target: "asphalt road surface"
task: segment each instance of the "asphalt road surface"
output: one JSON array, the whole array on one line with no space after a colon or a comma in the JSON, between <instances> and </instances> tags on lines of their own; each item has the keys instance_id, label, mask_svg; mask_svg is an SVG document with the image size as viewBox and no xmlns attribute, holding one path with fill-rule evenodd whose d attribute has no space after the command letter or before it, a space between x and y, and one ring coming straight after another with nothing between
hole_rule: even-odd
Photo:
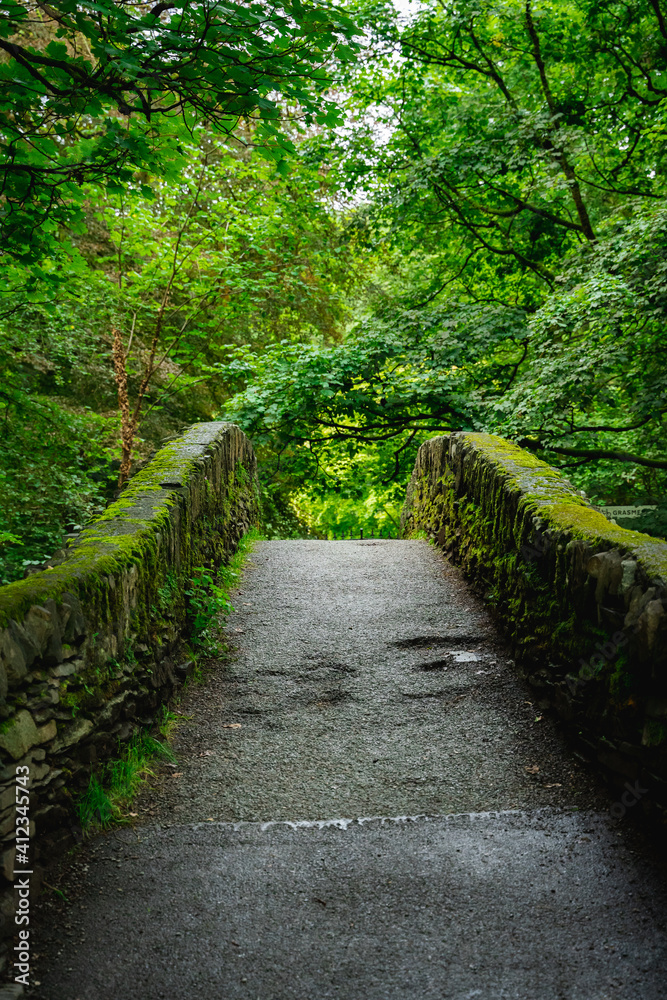
<instances>
[{"instance_id":1,"label":"asphalt road surface","mask_svg":"<svg viewBox=\"0 0 667 1000\"><path fill-rule=\"evenodd\" d=\"M36 981L27 994L47 1000L312 1000L331 997L346 1000L656 1000L667 997L666 901L664 869L630 824L611 818L612 801L522 685L484 607L436 551L423 541L261 542L250 559L226 631L236 648L230 660L209 665L204 683L187 693L174 743L179 765L162 769L138 800L136 825L94 839L57 876L70 902L44 901L37 929Z\"/></svg>"}]
</instances>

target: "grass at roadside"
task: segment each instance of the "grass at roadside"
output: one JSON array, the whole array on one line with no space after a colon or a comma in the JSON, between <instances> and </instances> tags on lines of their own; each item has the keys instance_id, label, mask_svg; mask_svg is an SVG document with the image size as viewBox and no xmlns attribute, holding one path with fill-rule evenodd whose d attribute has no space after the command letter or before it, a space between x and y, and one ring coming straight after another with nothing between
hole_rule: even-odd
<instances>
[{"instance_id":1,"label":"grass at roadside","mask_svg":"<svg viewBox=\"0 0 667 1000\"><path fill-rule=\"evenodd\" d=\"M168 744L160 741L146 732L135 734L125 747L120 757L107 763L98 775L91 775L88 788L78 804L78 818L84 833L90 833L125 819L127 811L143 779L153 773L151 765L160 760L176 761L176 757Z\"/></svg>"}]
</instances>

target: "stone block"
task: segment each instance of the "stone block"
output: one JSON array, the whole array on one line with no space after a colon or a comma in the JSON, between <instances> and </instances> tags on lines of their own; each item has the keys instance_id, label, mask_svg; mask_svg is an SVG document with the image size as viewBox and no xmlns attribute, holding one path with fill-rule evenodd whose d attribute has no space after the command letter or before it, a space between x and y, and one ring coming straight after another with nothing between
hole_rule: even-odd
<instances>
[{"instance_id":1,"label":"stone block","mask_svg":"<svg viewBox=\"0 0 667 1000\"><path fill-rule=\"evenodd\" d=\"M618 550L614 549L606 552L597 553L590 558L587 567L588 573L597 580L595 597L597 604L603 604L607 595L617 596L623 577L623 570L621 554Z\"/></svg>"},{"instance_id":2,"label":"stone block","mask_svg":"<svg viewBox=\"0 0 667 1000\"><path fill-rule=\"evenodd\" d=\"M44 665L47 667L55 665L61 662L63 658L62 633L63 627L56 603L53 599L46 601L44 607L51 616L52 632L48 640L42 657Z\"/></svg>"},{"instance_id":3,"label":"stone block","mask_svg":"<svg viewBox=\"0 0 667 1000\"><path fill-rule=\"evenodd\" d=\"M64 728L53 742L50 748L52 753L59 753L68 748L74 746L82 741L90 734L94 727L93 722L85 718L76 719L70 726Z\"/></svg>"},{"instance_id":4,"label":"stone block","mask_svg":"<svg viewBox=\"0 0 667 1000\"><path fill-rule=\"evenodd\" d=\"M23 621L23 629L37 648L39 656L43 654L58 625L54 602L50 601L51 609L44 606L34 605L30 608Z\"/></svg>"},{"instance_id":5,"label":"stone block","mask_svg":"<svg viewBox=\"0 0 667 1000\"><path fill-rule=\"evenodd\" d=\"M3 813L15 804L16 794L16 786L14 782L6 787L3 787L0 793L0 813Z\"/></svg>"},{"instance_id":6,"label":"stone block","mask_svg":"<svg viewBox=\"0 0 667 1000\"><path fill-rule=\"evenodd\" d=\"M24 989L21 984L14 983L10 984L6 984L0 987L0 1000L17 1000L24 995Z\"/></svg>"},{"instance_id":7,"label":"stone block","mask_svg":"<svg viewBox=\"0 0 667 1000\"><path fill-rule=\"evenodd\" d=\"M662 600L652 600L647 603L638 621L638 632L641 644L647 654L652 653L656 649L661 628L665 623L666 618L664 605Z\"/></svg>"},{"instance_id":8,"label":"stone block","mask_svg":"<svg viewBox=\"0 0 667 1000\"><path fill-rule=\"evenodd\" d=\"M183 680L190 678L195 670L195 660L188 660L176 666L176 675Z\"/></svg>"},{"instance_id":9,"label":"stone block","mask_svg":"<svg viewBox=\"0 0 667 1000\"><path fill-rule=\"evenodd\" d=\"M646 590L638 587L632 589L632 594L625 620L625 627L628 628L637 624L647 605L654 600L658 596L656 587L651 587Z\"/></svg>"},{"instance_id":10,"label":"stone block","mask_svg":"<svg viewBox=\"0 0 667 1000\"><path fill-rule=\"evenodd\" d=\"M69 814L67 809L63 806L59 804L49 804L36 810L35 817L36 826L41 833L50 832L67 823L69 819Z\"/></svg>"},{"instance_id":11,"label":"stone block","mask_svg":"<svg viewBox=\"0 0 667 1000\"><path fill-rule=\"evenodd\" d=\"M126 702L132 696L132 692L123 692L108 701L101 710L97 716L96 722L99 727L104 728L109 726L117 721Z\"/></svg>"},{"instance_id":12,"label":"stone block","mask_svg":"<svg viewBox=\"0 0 667 1000\"><path fill-rule=\"evenodd\" d=\"M18 1000L18 998L23 996L24 990L20 983L7 983L3 986L0 986L0 1000Z\"/></svg>"},{"instance_id":13,"label":"stone block","mask_svg":"<svg viewBox=\"0 0 667 1000\"><path fill-rule=\"evenodd\" d=\"M636 560L627 559L622 561L621 565L622 569L622 576L619 588L619 593L624 594L631 592L635 584L635 580L637 572L638 565Z\"/></svg>"},{"instance_id":14,"label":"stone block","mask_svg":"<svg viewBox=\"0 0 667 1000\"><path fill-rule=\"evenodd\" d=\"M51 769L48 763L43 763L40 764L35 762L31 767L30 773L31 787L40 782L48 775Z\"/></svg>"},{"instance_id":15,"label":"stone block","mask_svg":"<svg viewBox=\"0 0 667 1000\"><path fill-rule=\"evenodd\" d=\"M36 742L39 744L47 743L55 737L57 733L57 725L56 721L52 719L38 729L38 738Z\"/></svg>"},{"instance_id":16,"label":"stone block","mask_svg":"<svg viewBox=\"0 0 667 1000\"><path fill-rule=\"evenodd\" d=\"M61 678L71 676L78 672L78 668L77 664L84 662L80 660L71 661L71 660L62 663L53 668L51 672L54 678Z\"/></svg>"},{"instance_id":17,"label":"stone block","mask_svg":"<svg viewBox=\"0 0 667 1000\"><path fill-rule=\"evenodd\" d=\"M39 782L40 789L43 789L47 786L55 782L59 779L63 772L61 769L48 767L47 772L43 778Z\"/></svg>"},{"instance_id":18,"label":"stone block","mask_svg":"<svg viewBox=\"0 0 667 1000\"><path fill-rule=\"evenodd\" d=\"M12 620L0 636L0 662L4 669L9 687L16 687L26 675L29 668L39 654L39 648L33 640L17 622Z\"/></svg>"},{"instance_id":19,"label":"stone block","mask_svg":"<svg viewBox=\"0 0 667 1000\"><path fill-rule=\"evenodd\" d=\"M4 724L5 728L0 733L0 747L16 760L24 756L32 746L40 742L38 731L31 714L23 708L15 714L8 722Z\"/></svg>"},{"instance_id":20,"label":"stone block","mask_svg":"<svg viewBox=\"0 0 667 1000\"><path fill-rule=\"evenodd\" d=\"M67 645L76 644L85 637L87 630L86 621L80 601L75 595L65 592L62 596L61 606L67 617L67 619L64 625L62 639Z\"/></svg>"},{"instance_id":21,"label":"stone block","mask_svg":"<svg viewBox=\"0 0 667 1000\"><path fill-rule=\"evenodd\" d=\"M38 751L33 748L26 756L5 765L0 771L0 784L10 783L15 781L16 771L16 767L25 765L31 766L33 759L41 752L43 760L44 751Z\"/></svg>"},{"instance_id":22,"label":"stone block","mask_svg":"<svg viewBox=\"0 0 667 1000\"><path fill-rule=\"evenodd\" d=\"M42 725L54 718L54 708L50 706L44 708L31 710L35 722L38 726Z\"/></svg>"}]
</instances>

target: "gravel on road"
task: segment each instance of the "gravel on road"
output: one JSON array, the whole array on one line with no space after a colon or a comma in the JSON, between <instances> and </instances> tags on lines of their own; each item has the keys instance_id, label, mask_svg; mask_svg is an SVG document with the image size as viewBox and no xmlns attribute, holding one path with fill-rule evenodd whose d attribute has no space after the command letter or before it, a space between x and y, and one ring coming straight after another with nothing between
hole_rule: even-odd
<instances>
[{"instance_id":1,"label":"gravel on road","mask_svg":"<svg viewBox=\"0 0 667 1000\"><path fill-rule=\"evenodd\" d=\"M487 609L436 550L423 541L262 541L249 560L225 630L235 652L206 669L204 683L187 691L173 744L179 765L163 767L138 798L136 826L97 838L81 850L62 877L73 898L70 906L46 905L38 930L41 955L32 994L45 1000L105 1000L113 998L208 1000L225 997L271 1000L335 997L344 1000L465 1000L656 1000L667 998L664 873L629 826L612 821L605 791L519 677ZM58 916L70 925L66 935L51 921Z\"/></svg>"}]
</instances>

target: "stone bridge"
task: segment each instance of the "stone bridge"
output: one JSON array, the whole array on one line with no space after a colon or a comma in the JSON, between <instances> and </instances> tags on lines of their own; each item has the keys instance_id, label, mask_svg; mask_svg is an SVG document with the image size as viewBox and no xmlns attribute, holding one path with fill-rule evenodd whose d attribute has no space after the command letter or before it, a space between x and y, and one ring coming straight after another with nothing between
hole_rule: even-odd
<instances>
[{"instance_id":1,"label":"stone bridge","mask_svg":"<svg viewBox=\"0 0 667 1000\"><path fill-rule=\"evenodd\" d=\"M162 767L139 797L133 827L83 843L55 874L52 861L81 839L74 808L96 769L155 714L191 673L185 590L195 568L223 564L258 516L255 459L248 439L234 426L202 423L158 454L100 519L82 532L60 564L0 590L0 665L4 939L27 948L15 918L26 870L35 909L29 994L51 1000L132 997L393 998L654 999L665 996L664 875L650 839L631 820L643 814L651 829L664 829L667 729L666 544L609 523L558 472L502 439L468 432L433 439L420 448L403 515L403 540L261 542L253 553L226 629L236 653L205 668L203 685L189 686L180 705L183 721L173 739L178 768ZM17 774L30 773L29 839L16 809ZM36 896L47 864L70 902L66 908L52 892ZM4 971L15 981L14 955Z\"/></svg>"}]
</instances>

